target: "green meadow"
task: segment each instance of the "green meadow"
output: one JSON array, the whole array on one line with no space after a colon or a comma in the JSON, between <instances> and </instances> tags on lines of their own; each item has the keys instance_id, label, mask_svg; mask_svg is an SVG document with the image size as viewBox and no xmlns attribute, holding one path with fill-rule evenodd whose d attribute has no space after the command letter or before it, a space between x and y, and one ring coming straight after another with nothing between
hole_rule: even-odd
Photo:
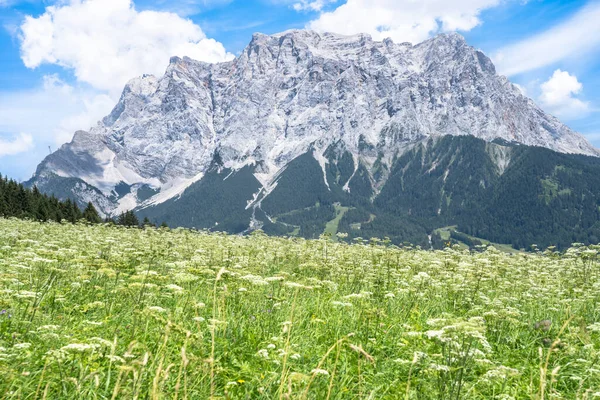
<instances>
[{"instance_id":1,"label":"green meadow","mask_svg":"<svg viewBox=\"0 0 600 400\"><path fill-rule=\"evenodd\" d=\"M487 246L474 253L457 247L436 251L395 247L383 240L356 240L351 245L325 237L315 240L269 237L259 232L246 236L180 230L127 228L104 225L42 223L0 218L0 391L3 399L537 399L600 399L600 269L597 256L599 247L576 245L563 253L548 250L510 255Z\"/></svg>"}]
</instances>

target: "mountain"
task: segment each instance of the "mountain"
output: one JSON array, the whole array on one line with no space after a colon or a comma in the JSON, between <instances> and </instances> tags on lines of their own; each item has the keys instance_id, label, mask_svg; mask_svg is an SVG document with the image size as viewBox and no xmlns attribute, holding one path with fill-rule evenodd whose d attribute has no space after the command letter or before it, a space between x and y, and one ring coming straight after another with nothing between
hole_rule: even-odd
<instances>
[{"instance_id":1,"label":"mountain","mask_svg":"<svg viewBox=\"0 0 600 400\"><path fill-rule=\"evenodd\" d=\"M501 212L509 205L520 208L524 203L501 200L512 193L508 180L519 187L517 168L525 176L520 178L544 181L548 192L537 197L528 186L527 207L540 204L550 207L566 196L560 182L564 169L582 171L595 168L600 152L579 135L542 110L504 77L497 74L490 58L467 44L459 34L443 34L418 44L373 41L368 35L345 36L300 30L269 36L256 33L247 47L234 61L212 64L174 57L162 78L146 75L129 81L113 111L88 132L76 131L73 140L43 160L29 184L60 197L75 197L78 202L92 201L106 216L135 208L139 214L176 225L241 232L261 227L267 232L313 236L323 232L325 222L336 219L340 227L361 225L361 233L369 232L422 242L438 225L464 223L465 206L473 209L475 220L464 230L491 237L500 231L486 231L481 225L488 216L499 224L507 223ZM581 193L586 203L596 198L594 187L576 187L569 196ZM526 158L535 156L538 163L533 170L522 170ZM551 215L547 218L563 226L566 220ZM350 223L351 216L367 218ZM570 219L575 210L564 212ZM489 209L496 201L499 208ZM574 205L583 208L583 200Z\"/></svg>"},{"instance_id":2,"label":"mountain","mask_svg":"<svg viewBox=\"0 0 600 400\"><path fill-rule=\"evenodd\" d=\"M396 163L385 186L376 198L373 205L381 223L408 216L416 220L430 232L436 228L457 224L459 231L495 242L511 244L516 248L523 248L535 244L545 247L555 245L564 248L575 242L598 243L600 238L600 159L596 157L564 154L543 148L502 143L488 143L472 137L447 137L421 145L402 155ZM368 228L380 234L387 228L377 226L377 219Z\"/></svg>"}]
</instances>

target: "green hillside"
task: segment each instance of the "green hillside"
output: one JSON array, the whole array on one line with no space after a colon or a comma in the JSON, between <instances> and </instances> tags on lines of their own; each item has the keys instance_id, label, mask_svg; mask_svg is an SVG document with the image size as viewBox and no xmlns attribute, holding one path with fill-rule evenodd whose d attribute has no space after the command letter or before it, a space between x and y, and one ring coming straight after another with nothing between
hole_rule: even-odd
<instances>
[{"instance_id":1,"label":"green hillside","mask_svg":"<svg viewBox=\"0 0 600 400\"><path fill-rule=\"evenodd\" d=\"M364 161L356 159L345 149L333 146L324 153L328 160L322 167L311 151L291 161L276 178L274 188L266 192L252 174L261 166L247 166L235 173L216 164L205 177L191 186L181 195L162 204L138 210L139 215L159 224L165 220L170 226L194 227L238 233L247 232L251 222L271 235L297 235L307 238L317 238L324 233L343 233L348 242L358 238L389 238L394 244L409 243L427 248L444 246L435 231L440 228L455 225L458 232L481 240L509 246L516 250L529 248L533 243L542 248L553 245L563 250L575 242L600 243L600 158L557 153L547 149L502 143L488 143L470 136L445 136L419 145L397 157L389 171L377 160L369 173Z\"/></svg>"}]
</instances>

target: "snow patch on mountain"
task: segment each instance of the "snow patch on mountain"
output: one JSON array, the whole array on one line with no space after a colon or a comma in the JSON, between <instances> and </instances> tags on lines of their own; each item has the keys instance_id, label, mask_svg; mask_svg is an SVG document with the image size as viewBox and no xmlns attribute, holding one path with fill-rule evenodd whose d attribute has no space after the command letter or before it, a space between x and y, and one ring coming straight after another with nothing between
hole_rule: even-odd
<instances>
[{"instance_id":1,"label":"snow patch on mountain","mask_svg":"<svg viewBox=\"0 0 600 400\"><path fill-rule=\"evenodd\" d=\"M254 166L255 175L264 188L262 198L275 187L277 176L291 160L313 149L321 149L313 154L323 169L326 184L324 149L339 142L353 155L356 168L361 161L369 171L377 159L389 169L398 155L429 138L447 135L472 135L490 142L496 139L549 148L556 151L599 156L599 152L586 139L543 111L504 77L497 74L489 58L471 46L458 34L442 34L419 44L395 43L391 40L376 41L364 34L349 36L300 30L293 30L274 35L255 34L249 44L237 58L228 62L211 64L173 56L164 75L160 78L148 75L133 79L125 87L118 103L110 114L87 132L78 131L71 142L46 158L39 166L32 183L42 180L47 173L78 178L101 191L105 198L95 200L104 213L113 214L129 207L150 207L179 195L190 185L203 177L217 154L225 168L237 170L246 165ZM160 191L152 198L142 201L132 192L119 197L115 189L120 183L132 186L145 184ZM505 158L499 157L499 169L505 168ZM376 185L382 185L386 178L384 173Z\"/></svg>"},{"instance_id":2,"label":"snow patch on mountain","mask_svg":"<svg viewBox=\"0 0 600 400\"><path fill-rule=\"evenodd\" d=\"M149 199L140 204L140 208L145 208L163 203L168 200L180 196L189 186L198 181L204 176L203 171L195 176L189 179L175 178L162 186L160 192ZM128 210L135 208L138 204L136 204Z\"/></svg>"},{"instance_id":3,"label":"snow patch on mountain","mask_svg":"<svg viewBox=\"0 0 600 400\"><path fill-rule=\"evenodd\" d=\"M315 151L317 150L313 151L313 155L316 160L319 164L321 168L323 175L323 179L325 184L329 191L330 189L331 191L327 178L326 165L328 161L323 155L323 151Z\"/></svg>"}]
</instances>

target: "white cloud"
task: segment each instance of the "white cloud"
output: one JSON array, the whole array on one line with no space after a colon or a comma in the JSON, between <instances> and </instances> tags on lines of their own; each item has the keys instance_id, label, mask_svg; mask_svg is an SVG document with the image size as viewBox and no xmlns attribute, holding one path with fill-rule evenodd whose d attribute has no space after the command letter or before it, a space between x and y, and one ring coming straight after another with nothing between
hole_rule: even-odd
<instances>
[{"instance_id":1,"label":"white cloud","mask_svg":"<svg viewBox=\"0 0 600 400\"><path fill-rule=\"evenodd\" d=\"M213 8L225 5L231 2L233 0L155 0L151 2L152 6L163 11L173 12L181 16L192 16ZM140 4L138 1L138 7Z\"/></svg>"},{"instance_id":2,"label":"white cloud","mask_svg":"<svg viewBox=\"0 0 600 400\"><path fill-rule=\"evenodd\" d=\"M389 37L398 42L408 41L415 43L420 42L437 33L448 31L468 31L480 24L479 14L484 10L498 5L502 0L354 0L349 0L332 11L323 13L315 20L308 23L308 28L320 31L328 31L343 34L370 33L377 41Z\"/></svg>"},{"instance_id":3,"label":"white cloud","mask_svg":"<svg viewBox=\"0 0 600 400\"><path fill-rule=\"evenodd\" d=\"M523 86L516 83L511 83L525 96L527 96L527 89Z\"/></svg>"},{"instance_id":4,"label":"white cloud","mask_svg":"<svg viewBox=\"0 0 600 400\"><path fill-rule=\"evenodd\" d=\"M594 2L584 7L569 19L546 31L501 49L492 57L499 72L509 76L551 65L562 60L579 56L591 52L600 48L600 2Z\"/></svg>"},{"instance_id":5,"label":"white cloud","mask_svg":"<svg viewBox=\"0 0 600 400\"><path fill-rule=\"evenodd\" d=\"M320 11L328 4L337 2L337 0L300 0L299 2L295 2L292 6L293 9L297 11Z\"/></svg>"},{"instance_id":6,"label":"white cloud","mask_svg":"<svg viewBox=\"0 0 600 400\"><path fill-rule=\"evenodd\" d=\"M29 150L33 147L33 137L29 134L20 133L16 138L9 139L5 139L0 136L0 157L8 155L13 155L25 152Z\"/></svg>"},{"instance_id":7,"label":"white cloud","mask_svg":"<svg viewBox=\"0 0 600 400\"><path fill-rule=\"evenodd\" d=\"M171 55L186 56L206 62L217 62L233 58L218 41L206 37L201 28L190 20L184 19L173 13L152 11L137 11L130 0L71 0L66 4L47 7L45 13L38 17L27 16L21 27L21 57L27 68L34 68L44 63L55 64L72 70L79 81L87 83L99 90L110 91L113 95L120 92L127 81L133 77L146 73L162 75Z\"/></svg>"},{"instance_id":8,"label":"white cloud","mask_svg":"<svg viewBox=\"0 0 600 400\"><path fill-rule=\"evenodd\" d=\"M115 99L99 91L69 85L60 80L56 75L44 76L42 85L36 89L8 92L0 92L0 132L27 132L33 136L37 145L57 147L70 140L75 131L81 129L87 130L103 117L109 113L115 103Z\"/></svg>"},{"instance_id":9,"label":"white cloud","mask_svg":"<svg viewBox=\"0 0 600 400\"><path fill-rule=\"evenodd\" d=\"M48 154L49 148L53 151L65 142L70 141L75 131L81 129L86 130L94 125L114 107L116 100L105 93L79 85L69 85L62 81L55 75L44 76L40 85L36 89L7 91L0 91L0 132L16 137L16 132L27 132L32 138L32 145L25 155L10 156L0 157L0 172L9 173L13 178L24 179L29 178L42 158ZM0 153L4 150L5 146L4 142L0 142Z\"/></svg>"},{"instance_id":10,"label":"white cloud","mask_svg":"<svg viewBox=\"0 0 600 400\"><path fill-rule=\"evenodd\" d=\"M576 76L569 74L568 72L557 69L549 79L540 85L541 93L539 100L542 107L554 114L565 119L572 119L584 117L589 113L590 109L589 103L574 97L582 92L583 86L578 80Z\"/></svg>"},{"instance_id":11,"label":"white cloud","mask_svg":"<svg viewBox=\"0 0 600 400\"><path fill-rule=\"evenodd\" d=\"M127 81L134 77L147 73L161 76L171 56L186 56L208 62L216 62L234 58L220 43L207 37L198 25L171 12L143 10L137 12L131 0L57 0L38 17L29 16L19 25L19 36L22 62L30 69L45 64L58 65L73 73L77 81L71 84L65 83L55 75L45 76L41 85L33 90L0 91L0 132L13 135L15 145L25 143L18 132L26 132L30 135L34 148L24 157L9 156L2 159L0 167L19 174L21 178L29 176L43 156L48 155L48 146L53 150L71 139L76 130L87 130L111 111ZM164 0L170 7L192 6L196 3L206 7L222 4L230 0L181 0L175 3ZM0 146L7 149L6 142L2 141Z\"/></svg>"}]
</instances>

